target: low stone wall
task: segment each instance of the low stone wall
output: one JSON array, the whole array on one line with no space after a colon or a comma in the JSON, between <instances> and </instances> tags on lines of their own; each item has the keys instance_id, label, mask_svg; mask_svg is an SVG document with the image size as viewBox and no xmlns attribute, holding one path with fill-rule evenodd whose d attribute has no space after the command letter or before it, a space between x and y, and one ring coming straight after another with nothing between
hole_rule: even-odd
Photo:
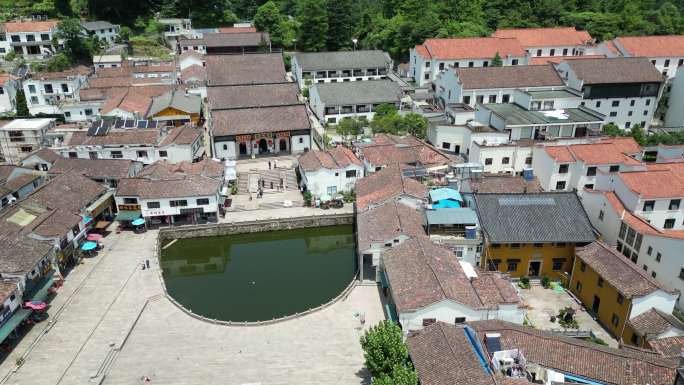
<instances>
[{"instance_id":1,"label":"low stone wall","mask_svg":"<svg viewBox=\"0 0 684 385\"><path fill-rule=\"evenodd\" d=\"M303 217L287 219L279 219L247 222L200 225L161 229L155 247L155 254L158 260L159 266L161 266L161 248L163 240L215 236L283 230L354 224L354 213L332 215ZM262 326L299 318L328 307L347 297L357 284L358 269L347 287L337 296L329 301L317 307L306 310L302 312L268 320L248 322L227 321L208 318L195 313L178 302L168 293L161 267L158 274L165 297L183 312L196 319L214 324L229 326Z\"/></svg>"},{"instance_id":2,"label":"low stone wall","mask_svg":"<svg viewBox=\"0 0 684 385\"><path fill-rule=\"evenodd\" d=\"M320 227L326 226L349 225L354 223L354 213L338 214L319 216L311 216L294 218L239 222L237 223L223 223L199 225L172 227L160 229L159 237L161 241L172 239L179 239L218 236L260 232Z\"/></svg>"}]
</instances>

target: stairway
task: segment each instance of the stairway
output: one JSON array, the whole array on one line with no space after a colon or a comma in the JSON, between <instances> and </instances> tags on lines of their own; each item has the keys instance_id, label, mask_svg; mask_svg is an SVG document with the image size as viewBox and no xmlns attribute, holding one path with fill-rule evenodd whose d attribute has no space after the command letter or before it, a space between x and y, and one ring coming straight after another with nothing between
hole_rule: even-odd
<instances>
[{"instance_id":1,"label":"stairway","mask_svg":"<svg viewBox=\"0 0 684 385\"><path fill-rule=\"evenodd\" d=\"M258 182L260 179L265 181L266 191L270 190L271 182L273 182L274 190L278 189L282 178L285 190L294 191L299 190L296 175L294 169L276 169L274 170L266 170L252 171L238 174L238 193L245 194L251 192L256 193L258 186Z\"/></svg>"}]
</instances>

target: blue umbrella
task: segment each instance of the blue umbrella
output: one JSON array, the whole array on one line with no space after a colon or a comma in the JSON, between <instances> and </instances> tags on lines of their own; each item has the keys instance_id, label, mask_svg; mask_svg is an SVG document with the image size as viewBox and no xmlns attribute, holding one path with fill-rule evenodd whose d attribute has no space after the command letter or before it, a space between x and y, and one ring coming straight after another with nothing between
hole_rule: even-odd
<instances>
[{"instance_id":1,"label":"blue umbrella","mask_svg":"<svg viewBox=\"0 0 684 385\"><path fill-rule=\"evenodd\" d=\"M97 243L93 242L86 242L81 246L81 250L86 251L88 251L93 250L97 248Z\"/></svg>"},{"instance_id":2,"label":"blue umbrella","mask_svg":"<svg viewBox=\"0 0 684 385\"><path fill-rule=\"evenodd\" d=\"M139 218L134 220L130 223L134 226L138 226L143 225L145 224L145 220L143 218Z\"/></svg>"}]
</instances>

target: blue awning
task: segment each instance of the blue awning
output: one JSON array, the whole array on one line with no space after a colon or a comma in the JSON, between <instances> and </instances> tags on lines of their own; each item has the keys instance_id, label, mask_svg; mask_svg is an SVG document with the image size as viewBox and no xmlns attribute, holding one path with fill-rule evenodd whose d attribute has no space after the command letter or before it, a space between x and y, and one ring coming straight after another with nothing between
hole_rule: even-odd
<instances>
[{"instance_id":1,"label":"blue awning","mask_svg":"<svg viewBox=\"0 0 684 385\"><path fill-rule=\"evenodd\" d=\"M437 201L446 200L444 199L459 201L463 201L461 194L457 190L450 188L439 188L430 190L429 194L431 201L435 202Z\"/></svg>"},{"instance_id":2,"label":"blue awning","mask_svg":"<svg viewBox=\"0 0 684 385\"><path fill-rule=\"evenodd\" d=\"M396 308L394 304L389 303L385 305L385 311L389 320L390 320L397 323L399 322L398 317L396 310Z\"/></svg>"},{"instance_id":3,"label":"blue awning","mask_svg":"<svg viewBox=\"0 0 684 385\"><path fill-rule=\"evenodd\" d=\"M389 283L388 279L384 270L380 273L381 282L381 286L384 288L388 288L389 287Z\"/></svg>"},{"instance_id":4,"label":"blue awning","mask_svg":"<svg viewBox=\"0 0 684 385\"><path fill-rule=\"evenodd\" d=\"M440 200L437 202L432 204L431 206L433 209L448 208L460 208L461 206L459 202L454 200L442 199L444 200Z\"/></svg>"},{"instance_id":5,"label":"blue awning","mask_svg":"<svg viewBox=\"0 0 684 385\"><path fill-rule=\"evenodd\" d=\"M13 316L8 319L0 328L0 343L4 342L5 339L15 330L17 326L31 314L32 310L22 308L15 312Z\"/></svg>"}]
</instances>

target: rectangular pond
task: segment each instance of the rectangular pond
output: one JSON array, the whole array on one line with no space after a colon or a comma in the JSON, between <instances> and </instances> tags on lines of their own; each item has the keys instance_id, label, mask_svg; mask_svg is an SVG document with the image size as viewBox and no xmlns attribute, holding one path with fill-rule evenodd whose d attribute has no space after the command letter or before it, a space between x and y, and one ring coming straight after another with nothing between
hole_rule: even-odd
<instances>
[{"instance_id":1,"label":"rectangular pond","mask_svg":"<svg viewBox=\"0 0 684 385\"><path fill-rule=\"evenodd\" d=\"M352 225L343 225L214 237L192 238L165 242L161 252L161 264L168 293L185 308L205 317L227 321L263 321L303 312L325 303L338 296L355 278L357 263L353 230Z\"/></svg>"}]
</instances>

